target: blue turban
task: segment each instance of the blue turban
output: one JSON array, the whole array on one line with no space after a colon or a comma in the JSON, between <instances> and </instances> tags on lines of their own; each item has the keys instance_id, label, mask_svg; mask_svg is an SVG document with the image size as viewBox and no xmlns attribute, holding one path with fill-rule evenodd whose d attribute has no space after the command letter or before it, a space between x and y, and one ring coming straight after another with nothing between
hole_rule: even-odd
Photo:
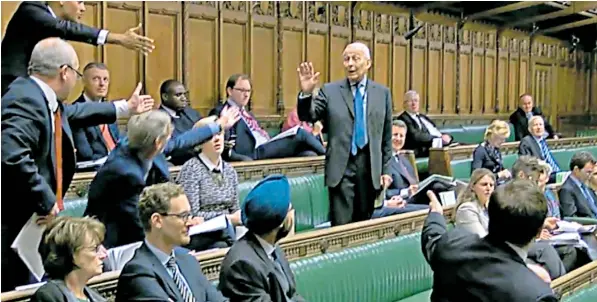
<instances>
[{"instance_id":1,"label":"blue turban","mask_svg":"<svg viewBox=\"0 0 597 302\"><path fill-rule=\"evenodd\" d=\"M241 206L241 218L243 225L253 232L260 234L264 234L273 230L281 225L284 221L288 213L290 204L290 185L286 176L279 174L275 174L267 177L260 181L248 194L244 202Z\"/></svg>"}]
</instances>

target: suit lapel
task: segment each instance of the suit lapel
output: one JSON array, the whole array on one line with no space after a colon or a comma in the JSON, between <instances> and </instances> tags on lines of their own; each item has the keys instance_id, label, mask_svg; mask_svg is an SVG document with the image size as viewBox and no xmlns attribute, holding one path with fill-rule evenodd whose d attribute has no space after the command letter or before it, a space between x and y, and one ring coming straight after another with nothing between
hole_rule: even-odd
<instances>
[{"instance_id":1,"label":"suit lapel","mask_svg":"<svg viewBox=\"0 0 597 302\"><path fill-rule=\"evenodd\" d=\"M540 156L538 156L541 160L545 160L545 159L541 150L541 148L538 143L536 139L534 137L530 137L532 144L532 148L536 149L534 151Z\"/></svg>"},{"instance_id":2,"label":"suit lapel","mask_svg":"<svg viewBox=\"0 0 597 302\"><path fill-rule=\"evenodd\" d=\"M144 257L151 265L158 279L158 281L162 283L165 288L168 295L176 298L175 301L182 301L182 298L176 285L163 264L159 262L158 258L151 252L144 242L137 252L143 253Z\"/></svg>"},{"instance_id":3,"label":"suit lapel","mask_svg":"<svg viewBox=\"0 0 597 302\"><path fill-rule=\"evenodd\" d=\"M292 293L295 286L294 278L293 277L292 272L285 257L282 253L279 247L276 247L275 251L276 255L287 281L289 285L289 292Z\"/></svg>"},{"instance_id":4,"label":"suit lapel","mask_svg":"<svg viewBox=\"0 0 597 302\"><path fill-rule=\"evenodd\" d=\"M365 92L367 103L366 107L367 111L367 122L369 125L370 118L374 109L374 104L372 101L373 99L377 99L376 96L377 90L374 84L368 79L367 80L365 87Z\"/></svg>"},{"instance_id":5,"label":"suit lapel","mask_svg":"<svg viewBox=\"0 0 597 302\"><path fill-rule=\"evenodd\" d=\"M343 98L347 105L351 115L354 119L354 97L349 82L347 78L342 84L340 87L341 93L343 97Z\"/></svg>"}]
</instances>

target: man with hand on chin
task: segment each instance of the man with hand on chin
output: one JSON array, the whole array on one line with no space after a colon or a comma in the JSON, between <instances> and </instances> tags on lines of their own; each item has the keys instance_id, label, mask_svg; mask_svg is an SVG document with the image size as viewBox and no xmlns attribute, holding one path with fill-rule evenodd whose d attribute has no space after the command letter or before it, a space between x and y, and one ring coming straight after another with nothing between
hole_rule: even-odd
<instances>
[{"instance_id":1,"label":"man with hand on chin","mask_svg":"<svg viewBox=\"0 0 597 302\"><path fill-rule=\"evenodd\" d=\"M388 88L367 78L367 73L371 66L370 51L365 44L356 42L348 45L343 53L346 78L336 82L324 84L315 96L314 92L319 82L319 74L310 62L301 63L297 70L300 81L301 92L298 97L297 110L300 120L314 123L321 120L328 131L328 142L325 161L325 181L329 191L331 224L334 226L371 219L375 201L382 189L388 187L392 181L390 174L390 161L392 157L392 97Z\"/></svg>"}]
</instances>

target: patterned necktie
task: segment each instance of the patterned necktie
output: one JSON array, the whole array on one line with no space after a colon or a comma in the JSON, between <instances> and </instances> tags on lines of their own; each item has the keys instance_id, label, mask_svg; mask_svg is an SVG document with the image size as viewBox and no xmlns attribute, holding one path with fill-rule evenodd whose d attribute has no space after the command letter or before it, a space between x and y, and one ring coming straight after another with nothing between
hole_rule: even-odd
<instances>
[{"instance_id":1,"label":"patterned necktie","mask_svg":"<svg viewBox=\"0 0 597 302\"><path fill-rule=\"evenodd\" d=\"M195 298L187 284L183 281L183 277L179 270L174 257L170 257L167 263L167 268L172 274L173 279L176 285L180 292L184 302L195 302Z\"/></svg>"},{"instance_id":2,"label":"patterned necktie","mask_svg":"<svg viewBox=\"0 0 597 302\"><path fill-rule=\"evenodd\" d=\"M254 117L245 110L241 108L241 113L244 119L249 127L251 131L255 131L259 133L267 139L269 140L270 138L269 134L259 126L258 122L254 119Z\"/></svg>"},{"instance_id":3,"label":"patterned necktie","mask_svg":"<svg viewBox=\"0 0 597 302\"><path fill-rule=\"evenodd\" d=\"M364 100L364 96L361 92L361 84L357 84L355 87L354 103L355 115L355 119L353 133L351 148L351 154L356 155L358 149L362 149L366 145L367 141L367 132L365 120Z\"/></svg>"},{"instance_id":4,"label":"patterned necktie","mask_svg":"<svg viewBox=\"0 0 597 302\"><path fill-rule=\"evenodd\" d=\"M540 142L540 146L542 154L546 162L550 165L552 169L552 173L556 173L561 171L558 165L552 155L546 143L545 139L541 139Z\"/></svg>"},{"instance_id":5,"label":"patterned necktie","mask_svg":"<svg viewBox=\"0 0 597 302\"><path fill-rule=\"evenodd\" d=\"M404 165L400 159L399 155L396 155L395 157L398 164L404 176L406 176L407 180L411 186L412 185L418 184L414 177L412 177L405 165Z\"/></svg>"}]
</instances>

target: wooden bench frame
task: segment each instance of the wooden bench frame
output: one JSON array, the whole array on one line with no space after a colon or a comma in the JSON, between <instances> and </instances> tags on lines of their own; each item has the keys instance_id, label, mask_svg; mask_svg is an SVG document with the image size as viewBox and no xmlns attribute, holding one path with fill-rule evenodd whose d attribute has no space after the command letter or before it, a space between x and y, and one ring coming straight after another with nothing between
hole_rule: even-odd
<instances>
[{"instance_id":1,"label":"wooden bench frame","mask_svg":"<svg viewBox=\"0 0 597 302\"><path fill-rule=\"evenodd\" d=\"M429 165L429 173L449 176L453 175L451 164L452 161L467 159L471 159L474 151L477 145L467 145L465 146L434 148L430 148ZM551 150L566 149L593 146L597 146L597 137L583 137L581 138L575 138L549 139L547 142ZM504 143L500 148L502 155L505 156L512 154L518 154L518 150L520 142L510 142L508 143Z\"/></svg>"}]
</instances>

